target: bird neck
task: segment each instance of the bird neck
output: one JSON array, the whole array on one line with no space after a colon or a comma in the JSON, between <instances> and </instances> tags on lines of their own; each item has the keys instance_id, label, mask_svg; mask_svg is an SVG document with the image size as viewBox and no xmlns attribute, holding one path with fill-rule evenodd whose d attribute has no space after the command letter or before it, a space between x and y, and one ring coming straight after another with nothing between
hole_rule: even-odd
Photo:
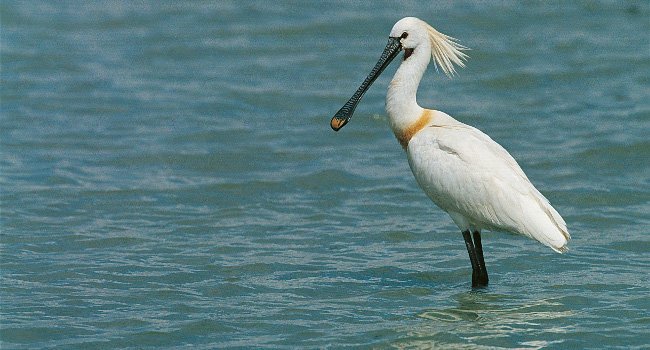
<instances>
[{"instance_id":1,"label":"bird neck","mask_svg":"<svg viewBox=\"0 0 650 350\"><path fill-rule=\"evenodd\" d=\"M410 57L403 61L398 69L389 85L386 104L386 109L390 119L390 124L395 135L401 134L416 122L417 123L424 109L417 104L416 97L419 84L431 58L431 49L426 45L419 45L413 52Z\"/></svg>"}]
</instances>

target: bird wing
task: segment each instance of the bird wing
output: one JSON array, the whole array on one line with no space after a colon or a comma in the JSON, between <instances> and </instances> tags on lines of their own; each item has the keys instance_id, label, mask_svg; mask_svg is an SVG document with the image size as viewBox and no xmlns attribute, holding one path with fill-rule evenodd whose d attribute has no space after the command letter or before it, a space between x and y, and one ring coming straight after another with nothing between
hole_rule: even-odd
<instances>
[{"instance_id":1,"label":"bird wing","mask_svg":"<svg viewBox=\"0 0 650 350\"><path fill-rule=\"evenodd\" d=\"M566 243L570 237L565 222L549 202L532 184L514 159L506 150L484 133L477 129L459 122L427 127L414 136L408 146L409 163L418 183L432 200L440 207L454 216L461 215L472 227L506 231L524 235L537 240L559 252L566 250Z\"/></svg>"}]
</instances>

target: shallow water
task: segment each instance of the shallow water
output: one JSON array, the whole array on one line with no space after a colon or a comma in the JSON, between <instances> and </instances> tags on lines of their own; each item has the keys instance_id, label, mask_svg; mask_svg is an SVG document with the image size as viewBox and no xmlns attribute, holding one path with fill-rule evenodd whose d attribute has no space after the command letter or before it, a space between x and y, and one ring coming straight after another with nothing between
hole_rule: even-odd
<instances>
[{"instance_id":1,"label":"shallow water","mask_svg":"<svg viewBox=\"0 0 650 350\"><path fill-rule=\"evenodd\" d=\"M429 2L408 5L388 3L194 2L2 2L2 110L0 134L1 241L0 280L0 346L4 349L51 348L339 348L343 347L412 348L648 348L650 337L649 227L650 223L650 6L645 1L592 1L548 4L535 2ZM460 234L447 215L432 205L413 180L402 150L391 135L384 110L385 90L397 64L392 65L367 93L350 124L338 134L329 130L329 119L357 87L380 55L393 22L406 15L417 15L472 49L466 69L451 81L429 68L420 89L419 104L446 112L481 129L507 148L567 221L572 237L569 254L560 255L526 238L486 231L484 244L491 285L483 290L471 290L469 260Z\"/></svg>"}]
</instances>

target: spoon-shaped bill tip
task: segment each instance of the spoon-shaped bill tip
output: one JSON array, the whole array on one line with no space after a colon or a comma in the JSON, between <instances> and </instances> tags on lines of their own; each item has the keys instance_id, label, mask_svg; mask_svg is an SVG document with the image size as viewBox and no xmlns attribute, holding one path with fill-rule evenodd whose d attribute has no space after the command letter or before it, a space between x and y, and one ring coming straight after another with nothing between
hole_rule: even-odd
<instances>
[{"instance_id":1,"label":"spoon-shaped bill tip","mask_svg":"<svg viewBox=\"0 0 650 350\"><path fill-rule=\"evenodd\" d=\"M331 119L330 125L333 130L336 131L340 130L344 125L346 125L349 120L348 118L343 118L336 116Z\"/></svg>"}]
</instances>

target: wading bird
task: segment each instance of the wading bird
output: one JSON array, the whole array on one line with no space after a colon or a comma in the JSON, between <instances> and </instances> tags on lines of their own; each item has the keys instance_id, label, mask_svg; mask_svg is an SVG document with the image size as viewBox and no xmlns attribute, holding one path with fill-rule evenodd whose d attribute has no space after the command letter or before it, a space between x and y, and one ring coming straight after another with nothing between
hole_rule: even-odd
<instances>
[{"instance_id":1,"label":"wading bird","mask_svg":"<svg viewBox=\"0 0 650 350\"><path fill-rule=\"evenodd\" d=\"M515 160L505 149L479 130L456 120L443 112L421 108L416 101L416 93L422 77L432 58L448 77L455 75L455 65L463 67L467 56L462 51L467 49L452 38L439 32L422 20L412 17L407 17L398 21L391 30L388 42L379 60L369 75L354 94L332 119L330 125L336 132L346 125L363 95L380 74L400 52L404 51L403 59L388 87L386 106L392 130L407 155L409 164L418 184L434 203L449 214L462 233L472 266L472 287L480 287L488 285L488 276L484 260L480 234L482 229L509 232L530 237L560 253L565 252L567 243L570 238L565 221L544 196L534 187Z\"/></svg>"}]
</instances>

